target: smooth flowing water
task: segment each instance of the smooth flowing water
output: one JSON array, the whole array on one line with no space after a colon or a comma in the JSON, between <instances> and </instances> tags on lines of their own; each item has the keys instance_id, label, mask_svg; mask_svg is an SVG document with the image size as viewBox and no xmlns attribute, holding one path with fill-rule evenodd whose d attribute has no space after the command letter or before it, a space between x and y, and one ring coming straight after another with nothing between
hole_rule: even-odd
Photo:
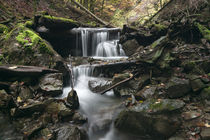
<instances>
[{"instance_id":1,"label":"smooth flowing water","mask_svg":"<svg viewBox=\"0 0 210 140\"><path fill-rule=\"evenodd\" d=\"M89 138L91 140L127 140L131 138L131 137L123 134L119 132L114 128L113 121L118 113L123 109L122 101L118 98L114 96L114 94L112 90L102 95L97 94L92 92L89 88L88 82L92 80L96 81L100 81L105 79L102 77L93 77L94 65L81 65L73 68L74 81L74 88L77 92L79 99L80 107L79 111L84 114L88 117L88 122L87 126ZM106 28L99 29L93 28L95 29L85 28L73 29L81 32L81 36L82 48L83 56L93 56L93 58L108 59L115 59L126 58L126 57L121 47L118 43L119 35L119 31L110 39L110 33L111 29L104 29ZM66 97L71 89L70 85L69 87L64 88L63 97ZM87 53L89 49L92 50L91 53ZM115 28L112 30L116 30ZM92 42L88 41L92 40Z\"/></svg>"}]
</instances>

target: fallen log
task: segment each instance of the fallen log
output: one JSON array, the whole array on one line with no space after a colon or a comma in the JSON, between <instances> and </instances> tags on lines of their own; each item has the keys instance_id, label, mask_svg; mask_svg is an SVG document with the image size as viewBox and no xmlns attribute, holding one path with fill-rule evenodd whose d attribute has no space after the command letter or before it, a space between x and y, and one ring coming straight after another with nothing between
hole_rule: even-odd
<instances>
[{"instance_id":1,"label":"fallen log","mask_svg":"<svg viewBox=\"0 0 210 140\"><path fill-rule=\"evenodd\" d=\"M46 67L27 66L15 65L6 65L4 66L0 66L0 76L4 77L5 76L25 76L23 77L30 76L36 76L48 73L57 73L58 71L59 70L44 68Z\"/></svg>"},{"instance_id":2,"label":"fallen log","mask_svg":"<svg viewBox=\"0 0 210 140\"><path fill-rule=\"evenodd\" d=\"M128 78L121 81L113 85L107 89L103 90L105 91L100 92L101 95L105 94L108 90L109 91L114 88L126 82L131 80L132 79L136 76L138 75L138 73L134 75L133 75Z\"/></svg>"},{"instance_id":3,"label":"fallen log","mask_svg":"<svg viewBox=\"0 0 210 140\"><path fill-rule=\"evenodd\" d=\"M71 1L83 10L85 11L98 21L102 24L105 25L107 25L107 23L99 18L87 9L79 3L74 0Z\"/></svg>"}]
</instances>

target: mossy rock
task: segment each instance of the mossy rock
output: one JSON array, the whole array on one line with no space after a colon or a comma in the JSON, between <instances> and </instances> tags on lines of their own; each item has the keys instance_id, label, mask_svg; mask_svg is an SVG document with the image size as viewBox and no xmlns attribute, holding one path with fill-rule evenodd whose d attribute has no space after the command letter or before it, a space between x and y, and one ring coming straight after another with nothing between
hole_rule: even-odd
<instances>
[{"instance_id":1,"label":"mossy rock","mask_svg":"<svg viewBox=\"0 0 210 140\"><path fill-rule=\"evenodd\" d=\"M198 23L195 23L195 25L199 30L203 37L209 41L210 41L210 30L206 27L205 26Z\"/></svg>"},{"instance_id":2,"label":"mossy rock","mask_svg":"<svg viewBox=\"0 0 210 140\"><path fill-rule=\"evenodd\" d=\"M43 26L47 27L45 28L56 29L64 29L62 30L68 29L72 29L80 26L81 24L78 22L72 19L69 19L61 17L56 17L48 15L42 15L44 16L36 17L35 18L35 19L38 18L38 23L36 24Z\"/></svg>"},{"instance_id":3,"label":"mossy rock","mask_svg":"<svg viewBox=\"0 0 210 140\"><path fill-rule=\"evenodd\" d=\"M25 24L18 24L14 29L7 34L3 45L2 52L3 58L4 58L2 63L6 63L20 65L28 65L41 66L45 66L51 68L55 67L57 61L61 61L61 57L56 53L50 45L49 43L44 40L36 33L32 30L26 27L25 28Z\"/></svg>"}]
</instances>

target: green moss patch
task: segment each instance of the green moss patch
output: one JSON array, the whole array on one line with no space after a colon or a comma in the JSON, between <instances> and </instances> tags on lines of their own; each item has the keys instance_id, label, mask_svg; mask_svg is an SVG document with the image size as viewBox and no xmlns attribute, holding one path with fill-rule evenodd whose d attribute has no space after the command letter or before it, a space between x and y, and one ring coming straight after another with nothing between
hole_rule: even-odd
<instances>
[{"instance_id":1,"label":"green moss patch","mask_svg":"<svg viewBox=\"0 0 210 140\"><path fill-rule=\"evenodd\" d=\"M51 50L50 49L47 45L42 39L41 37L40 37L34 32L33 31L26 28L25 30L20 31L17 37L16 38L16 39L20 45L21 44L26 50L27 51L32 51L32 49L34 46L38 46L39 50L41 53L45 53L52 54Z\"/></svg>"},{"instance_id":2,"label":"green moss patch","mask_svg":"<svg viewBox=\"0 0 210 140\"><path fill-rule=\"evenodd\" d=\"M0 24L0 34L5 33L9 32L8 31L8 27L2 24Z\"/></svg>"},{"instance_id":3,"label":"green moss patch","mask_svg":"<svg viewBox=\"0 0 210 140\"><path fill-rule=\"evenodd\" d=\"M78 24L78 22L72 19L65 18L61 17L57 17L48 15L45 15L42 17L53 20L58 20L71 23Z\"/></svg>"},{"instance_id":4,"label":"green moss patch","mask_svg":"<svg viewBox=\"0 0 210 140\"><path fill-rule=\"evenodd\" d=\"M209 41L210 41L210 30L203 25L199 24L200 23L195 23L195 24L198 28L203 37Z\"/></svg>"}]
</instances>

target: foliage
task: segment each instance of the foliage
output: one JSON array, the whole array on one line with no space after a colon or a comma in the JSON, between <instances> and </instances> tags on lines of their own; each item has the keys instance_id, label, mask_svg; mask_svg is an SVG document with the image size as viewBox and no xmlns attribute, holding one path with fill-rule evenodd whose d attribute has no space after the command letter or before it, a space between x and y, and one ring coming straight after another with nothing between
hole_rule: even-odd
<instances>
[{"instance_id":1,"label":"foliage","mask_svg":"<svg viewBox=\"0 0 210 140\"><path fill-rule=\"evenodd\" d=\"M9 32L8 31L8 29L6 25L0 24L0 34L5 33Z\"/></svg>"},{"instance_id":2,"label":"foliage","mask_svg":"<svg viewBox=\"0 0 210 140\"><path fill-rule=\"evenodd\" d=\"M208 29L204 26L198 23L195 23L195 24L198 28L200 32L203 36L203 37L209 41L210 41L210 30Z\"/></svg>"}]
</instances>

